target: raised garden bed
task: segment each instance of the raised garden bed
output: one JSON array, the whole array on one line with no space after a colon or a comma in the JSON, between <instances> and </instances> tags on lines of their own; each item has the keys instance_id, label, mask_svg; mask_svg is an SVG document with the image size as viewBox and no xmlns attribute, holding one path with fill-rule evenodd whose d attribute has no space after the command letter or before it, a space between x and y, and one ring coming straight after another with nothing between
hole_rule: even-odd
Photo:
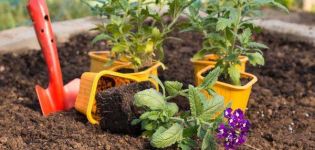
<instances>
[{"instance_id":1,"label":"raised garden bed","mask_svg":"<svg viewBox=\"0 0 315 150\"><path fill-rule=\"evenodd\" d=\"M285 38L267 33L263 33L256 37L271 48L265 51L266 64L264 67L256 68L249 67L248 70L256 75L260 79L253 89L246 115L253 125L247 144L240 149L252 149L251 147L262 149L315 149L315 116L315 52L313 47L305 43L288 42ZM67 149L71 148L84 149L152 149L147 141L141 138L109 133L100 129L100 127L90 125L85 117L74 110L55 114L47 118L42 116L34 88L35 84L47 85L47 76L43 59L39 51L29 51L28 53L19 55L9 54L0 57L0 149ZM200 47L201 36L194 33L173 33L174 36L181 37L184 41L168 40L165 47L166 51L165 62L169 69L161 72L160 79L165 80L177 80L189 84L193 84L193 66L189 60ZM99 43L97 47L92 47L90 42L93 38L84 34L73 37L68 43L59 46L59 52L65 83L77 77L89 69L89 61L87 52L93 49L103 50L107 49L104 43ZM176 98L182 109L187 108L187 103Z\"/></svg>"}]
</instances>

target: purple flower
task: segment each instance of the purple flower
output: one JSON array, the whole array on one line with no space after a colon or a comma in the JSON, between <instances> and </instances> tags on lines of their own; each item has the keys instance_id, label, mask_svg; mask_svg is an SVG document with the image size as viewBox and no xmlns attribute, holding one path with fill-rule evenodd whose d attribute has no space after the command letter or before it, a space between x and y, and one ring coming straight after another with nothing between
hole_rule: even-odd
<instances>
[{"instance_id":1,"label":"purple flower","mask_svg":"<svg viewBox=\"0 0 315 150\"><path fill-rule=\"evenodd\" d=\"M233 150L237 148L239 146L245 143L247 134L248 134L250 128L250 124L249 120L245 119L244 114L242 110L238 109L234 111L230 108L229 108L224 111L224 117L227 118L228 124L223 124L225 123L220 124L217 130L217 138L224 142L223 143L223 144L226 150Z\"/></svg>"},{"instance_id":2,"label":"purple flower","mask_svg":"<svg viewBox=\"0 0 315 150\"><path fill-rule=\"evenodd\" d=\"M243 120L240 124L240 130L243 132L248 132L250 128L250 124L249 120Z\"/></svg>"},{"instance_id":3,"label":"purple flower","mask_svg":"<svg viewBox=\"0 0 315 150\"><path fill-rule=\"evenodd\" d=\"M244 115L242 110L240 109L238 109L234 111L233 116L239 119L244 119Z\"/></svg>"},{"instance_id":4,"label":"purple flower","mask_svg":"<svg viewBox=\"0 0 315 150\"><path fill-rule=\"evenodd\" d=\"M232 112L233 110L231 108L227 108L224 112L224 117L226 118L230 118L232 116Z\"/></svg>"},{"instance_id":5,"label":"purple flower","mask_svg":"<svg viewBox=\"0 0 315 150\"><path fill-rule=\"evenodd\" d=\"M220 125L217 130L218 130L218 132L217 137L220 138L225 138L227 135L229 131L228 130L225 126L224 124L220 124Z\"/></svg>"}]
</instances>

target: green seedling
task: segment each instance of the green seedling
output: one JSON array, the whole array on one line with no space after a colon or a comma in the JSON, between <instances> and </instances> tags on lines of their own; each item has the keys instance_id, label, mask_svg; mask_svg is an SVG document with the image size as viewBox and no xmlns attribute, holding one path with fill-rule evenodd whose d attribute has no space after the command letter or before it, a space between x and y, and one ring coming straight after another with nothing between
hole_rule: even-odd
<instances>
[{"instance_id":1,"label":"green seedling","mask_svg":"<svg viewBox=\"0 0 315 150\"><path fill-rule=\"evenodd\" d=\"M265 65L262 49L269 48L265 45L257 42L252 38L254 32L259 31L259 28L254 25L252 21L255 17L259 16L261 7L268 5L272 5L282 9L288 11L283 5L273 0L207 0L205 5L202 5L202 1L198 0L189 7L189 22L184 31L197 31L203 34L204 38L202 48L199 52L194 55L193 59L197 60L202 59L205 55L210 53L218 56L216 67L219 67L223 69L222 76L224 81L228 81L235 85L241 85L240 78L240 71L237 67L240 63L239 56L247 56L251 65ZM204 9L203 6L207 6Z\"/></svg>"},{"instance_id":2,"label":"green seedling","mask_svg":"<svg viewBox=\"0 0 315 150\"><path fill-rule=\"evenodd\" d=\"M162 60L164 56L163 43L169 33L173 30L175 25L181 14L194 0L117 0L97 0L97 2L93 3L93 10L99 15L108 19L109 23L100 24L94 29L100 32L94 39L93 43L104 40L106 40L108 45L112 46L111 52L112 60L108 65L115 60L126 60L132 63L136 72L140 68L151 66L155 60ZM165 12L164 8L169 8L167 12ZM166 16L171 17L167 20Z\"/></svg>"},{"instance_id":3,"label":"green seedling","mask_svg":"<svg viewBox=\"0 0 315 150\"><path fill-rule=\"evenodd\" d=\"M224 107L223 97L216 94L211 88L217 80L221 70L219 67L210 72L206 77L205 80L200 86L196 87L189 85L188 89L183 89L183 84L176 81L166 81L163 85L161 81L155 79L160 83L162 94L154 89L150 89L139 92L135 96L134 104L138 107L143 108L145 111L139 118L132 121L133 125L141 123L142 129L145 130L143 134L149 138L152 146L158 148L166 148L176 143L179 148L184 149L191 149L198 146L196 140L201 141L201 145L199 147L204 150L207 149L212 149L216 147L215 136L218 125L222 122ZM190 106L190 110L185 112L179 112L179 108L175 103L169 102L169 100L179 95L184 96L189 102ZM206 91L213 97L207 98L201 91Z\"/></svg>"}]
</instances>

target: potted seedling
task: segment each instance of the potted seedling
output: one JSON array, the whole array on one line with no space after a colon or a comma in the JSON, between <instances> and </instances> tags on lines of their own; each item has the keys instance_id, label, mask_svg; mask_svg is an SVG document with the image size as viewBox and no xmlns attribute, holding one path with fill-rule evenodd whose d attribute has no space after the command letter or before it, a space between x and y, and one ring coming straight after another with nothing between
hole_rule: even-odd
<instances>
[{"instance_id":1,"label":"potted seedling","mask_svg":"<svg viewBox=\"0 0 315 150\"><path fill-rule=\"evenodd\" d=\"M273 0L264 1L240 0L233 0L229 1L210 1L205 10L206 16L202 17L199 12L201 9L201 2L194 3L190 8L190 25L188 29L194 29L202 32L204 36L203 48L192 58L192 61L196 66L196 84L199 85L204 79L203 77L205 73L216 67L222 68L222 73L214 87L215 91L225 97L225 103L228 103L232 101L232 108L240 108L245 111L252 86L258 79L253 75L245 72L245 66L247 59L251 65L264 65L264 59L261 49L267 49L266 45L253 41L252 36L253 32L257 30L257 27L251 22L252 18L259 10L263 5L273 5L281 8L287 10L285 7ZM213 62L209 62L206 58L211 58ZM205 57L206 54L212 54L209 55Z\"/></svg>"},{"instance_id":2,"label":"potted seedling","mask_svg":"<svg viewBox=\"0 0 315 150\"><path fill-rule=\"evenodd\" d=\"M233 114L231 108L225 110L223 98L211 90L219 75L221 70L219 67L209 73L203 83L197 87L190 85L188 89L183 89L183 84L175 81L167 81L163 84L159 84L163 89L161 93L153 89L148 89L137 93L135 96L134 104L138 107L143 109L144 111L139 118L132 121L133 126L139 124L144 131L143 135L149 138L151 146L158 148L166 148L176 144L178 148L186 150L191 149L213 150L218 148L217 143L223 143L225 149L235 149L245 142L250 125L249 121L245 119L242 110L235 110ZM167 101L179 95L184 96L189 102L190 106L190 110L185 112L179 112L178 106L174 103ZM210 99L205 97L202 93L203 89L213 96ZM224 123L225 119L228 123Z\"/></svg>"},{"instance_id":3,"label":"potted seedling","mask_svg":"<svg viewBox=\"0 0 315 150\"><path fill-rule=\"evenodd\" d=\"M194 64L195 74L202 69L210 65L216 65L217 63L226 64L224 68L226 73L229 64L235 67L241 71L245 71L247 61L249 60L251 64L263 65L264 63L261 50L268 47L264 45L251 40L252 32L260 30L251 21L254 17L258 17L260 13L260 8L265 5L273 5L281 8L287 10L285 7L273 0L269 1L236 0L226 1L221 1L215 0L202 4L201 1L197 1L190 6L188 16L189 22L184 30L187 31L193 30L201 33L204 38L201 50L197 52L191 60Z\"/></svg>"},{"instance_id":4,"label":"potted seedling","mask_svg":"<svg viewBox=\"0 0 315 150\"><path fill-rule=\"evenodd\" d=\"M106 41L108 45L112 47L110 51L104 52L89 52L92 60L91 71L96 72L104 69L104 66L111 66L112 70L124 73L130 73L133 75L143 78L148 78L148 74L157 74L157 68L162 65L159 61L164 57L163 43L167 36L172 30L183 10L191 4L194 0L171 0L167 1L161 0L111 0L107 1L97 1L101 4L95 5L94 9L98 14L107 18L109 23L104 24L100 24L94 29L100 32L94 39L93 42ZM166 16L171 18L169 19L165 19ZM169 8L166 13L165 8Z\"/></svg>"}]
</instances>

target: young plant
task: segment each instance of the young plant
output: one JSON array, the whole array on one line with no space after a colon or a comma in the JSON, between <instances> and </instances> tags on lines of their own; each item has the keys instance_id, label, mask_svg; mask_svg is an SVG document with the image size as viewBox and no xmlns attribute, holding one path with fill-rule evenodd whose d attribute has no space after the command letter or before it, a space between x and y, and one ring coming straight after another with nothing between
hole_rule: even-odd
<instances>
[{"instance_id":1,"label":"young plant","mask_svg":"<svg viewBox=\"0 0 315 150\"><path fill-rule=\"evenodd\" d=\"M112 46L111 52L112 60L126 60L132 63L136 71L140 68L144 67L151 66L154 60L162 60L164 55L163 46L163 41L167 38L167 34L172 31L174 26L184 9L190 5L195 0L122 0L97 0L98 3L93 8L100 16L104 16L109 19L109 24L100 24L94 29L101 33L95 37L93 41L94 43L101 40L107 40L107 44ZM165 20L164 16L168 16L172 19L170 22ZM169 9L165 14L163 9L168 6Z\"/></svg>"},{"instance_id":2,"label":"young plant","mask_svg":"<svg viewBox=\"0 0 315 150\"><path fill-rule=\"evenodd\" d=\"M182 149L191 149L197 147L201 148L203 150L216 148L216 134L222 133L217 131L219 124L223 122L224 99L211 90L219 75L221 70L220 68L216 68L206 76L205 81L200 86L196 87L189 85L189 89L183 89L183 84L176 81L167 81L163 84L157 79L160 84L162 90L162 94L153 89L142 91L136 94L134 104L138 107L142 108L146 111L137 119L133 120L132 124L136 124L141 123L142 128L144 130L144 135L150 138L150 142L153 147L160 148L165 148L177 143L177 146ZM188 99L190 106L190 110L186 112L179 112L178 106L174 103L167 101L179 95L183 96ZM212 95L211 98L207 98L201 91L206 91Z\"/></svg>"},{"instance_id":3,"label":"young plant","mask_svg":"<svg viewBox=\"0 0 315 150\"><path fill-rule=\"evenodd\" d=\"M264 65L264 61L262 49L268 48L266 45L256 42L251 38L253 33L259 29L251 22L253 17L257 16L262 6L269 5L274 5L287 11L287 9L282 5L273 0L208 0L207 3L206 8L202 8L201 0L198 0L189 7L189 25L184 31L191 30L198 31L202 33L204 37L202 48L193 58L195 60L203 58L208 53L214 54L218 56L216 66L223 69L222 76L224 81L228 81L235 85L240 85L240 71L237 67L240 63L239 56L247 56L251 64L255 66L258 65ZM206 14L204 17L199 14L201 10Z\"/></svg>"}]
</instances>

